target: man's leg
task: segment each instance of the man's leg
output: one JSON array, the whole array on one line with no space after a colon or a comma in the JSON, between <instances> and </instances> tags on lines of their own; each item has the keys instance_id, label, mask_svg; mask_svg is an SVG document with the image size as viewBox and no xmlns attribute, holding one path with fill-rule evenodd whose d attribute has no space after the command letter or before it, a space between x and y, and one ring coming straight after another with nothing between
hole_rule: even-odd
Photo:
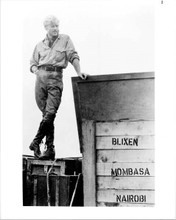
<instances>
[{"instance_id":1,"label":"man's leg","mask_svg":"<svg viewBox=\"0 0 176 220\"><path fill-rule=\"evenodd\" d=\"M47 95L45 79L46 77L43 73L43 71L40 71L38 74L36 81L35 88L35 96L36 102L39 108L43 113L44 115L46 105ZM39 146L41 142L45 135L47 128L45 121L46 120L42 120L40 123L39 128L35 137L29 147L30 149L34 151L34 155L38 160L41 154Z\"/></svg>"},{"instance_id":2,"label":"man's leg","mask_svg":"<svg viewBox=\"0 0 176 220\"><path fill-rule=\"evenodd\" d=\"M40 159L46 159L46 160L50 159L54 160L55 155L54 144L54 121L56 114L61 102L62 91L63 87L62 79L58 74L54 73L53 74L51 73L48 78L47 88L48 90L48 94L46 104L46 109L45 107L46 114L49 114L51 119L49 125L48 123L48 128L46 134L46 141L47 149L44 153L43 156L40 157Z\"/></svg>"}]
</instances>

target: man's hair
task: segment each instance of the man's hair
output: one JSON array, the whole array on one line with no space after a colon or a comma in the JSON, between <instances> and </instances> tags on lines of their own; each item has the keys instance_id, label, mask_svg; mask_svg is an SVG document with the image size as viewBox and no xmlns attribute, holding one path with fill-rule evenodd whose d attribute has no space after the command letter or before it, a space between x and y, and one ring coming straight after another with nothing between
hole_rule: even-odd
<instances>
[{"instance_id":1,"label":"man's hair","mask_svg":"<svg viewBox=\"0 0 176 220\"><path fill-rule=\"evenodd\" d=\"M49 24L54 23L59 24L59 20L57 19L58 18L52 15L49 16L47 16L44 20L43 25L44 23L44 27L47 27Z\"/></svg>"}]
</instances>

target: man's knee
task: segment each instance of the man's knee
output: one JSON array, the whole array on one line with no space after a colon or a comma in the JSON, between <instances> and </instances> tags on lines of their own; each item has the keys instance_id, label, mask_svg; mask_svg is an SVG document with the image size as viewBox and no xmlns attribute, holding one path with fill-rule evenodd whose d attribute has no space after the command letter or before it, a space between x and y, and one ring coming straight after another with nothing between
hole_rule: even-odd
<instances>
[{"instance_id":1,"label":"man's knee","mask_svg":"<svg viewBox=\"0 0 176 220\"><path fill-rule=\"evenodd\" d=\"M56 116L56 115L57 114L53 113L46 112L43 116L43 121L47 123L53 123Z\"/></svg>"}]
</instances>

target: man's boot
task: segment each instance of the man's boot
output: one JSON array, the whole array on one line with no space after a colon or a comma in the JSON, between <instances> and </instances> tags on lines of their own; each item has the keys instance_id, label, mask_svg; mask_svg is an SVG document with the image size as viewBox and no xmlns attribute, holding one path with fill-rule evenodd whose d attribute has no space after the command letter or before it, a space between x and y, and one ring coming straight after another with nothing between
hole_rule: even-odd
<instances>
[{"instance_id":1,"label":"man's boot","mask_svg":"<svg viewBox=\"0 0 176 220\"><path fill-rule=\"evenodd\" d=\"M42 160L54 160L55 158L55 152L54 145L50 145L46 147L48 148L47 149L39 159Z\"/></svg>"},{"instance_id":2,"label":"man's boot","mask_svg":"<svg viewBox=\"0 0 176 220\"><path fill-rule=\"evenodd\" d=\"M39 159L42 160L54 160L55 158L55 154L54 143L53 145L54 141L54 122L55 114L51 115L53 114L49 114L46 116L49 120L47 121L49 122L47 127L46 136L46 140L45 145L47 146L47 150L42 154L44 155L41 155Z\"/></svg>"},{"instance_id":3,"label":"man's boot","mask_svg":"<svg viewBox=\"0 0 176 220\"><path fill-rule=\"evenodd\" d=\"M51 123L46 134L46 140L45 145L49 146L54 144L54 123Z\"/></svg>"},{"instance_id":4,"label":"man's boot","mask_svg":"<svg viewBox=\"0 0 176 220\"><path fill-rule=\"evenodd\" d=\"M34 141L30 144L29 149L34 151L34 157L35 159L39 159L39 158L41 154L40 148L39 145L41 143L34 142Z\"/></svg>"},{"instance_id":5,"label":"man's boot","mask_svg":"<svg viewBox=\"0 0 176 220\"><path fill-rule=\"evenodd\" d=\"M39 159L41 155L40 146L39 146L46 133L46 129L47 125L46 125L45 121L42 120L39 127L38 131L35 137L29 147L30 150L34 151L34 157L37 159Z\"/></svg>"},{"instance_id":6,"label":"man's boot","mask_svg":"<svg viewBox=\"0 0 176 220\"><path fill-rule=\"evenodd\" d=\"M54 125L55 124L51 123L46 134L46 140L45 144L47 147L47 149L40 158L42 160L53 160L55 159L55 155L54 144L53 145L54 139Z\"/></svg>"}]
</instances>

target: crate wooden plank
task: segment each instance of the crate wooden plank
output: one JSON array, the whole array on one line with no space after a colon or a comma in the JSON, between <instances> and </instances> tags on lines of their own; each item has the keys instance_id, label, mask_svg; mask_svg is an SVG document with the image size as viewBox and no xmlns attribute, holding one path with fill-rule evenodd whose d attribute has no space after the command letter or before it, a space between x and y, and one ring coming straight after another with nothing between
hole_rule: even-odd
<instances>
[{"instance_id":1,"label":"crate wooden plank","mask_svg":"<svg viewBox=\"0 0 176 220\"><path fill-rule=\"evenodd\" d=\"M33 183L33 205L36 206L37 206L37 198L38 194L37 187L38 181L37 183L37 178L34 178Z\"/></svg>"},{"instance_id":2,"label":"crate wooden plank","mask_svg":"<svg viewBox=\"0 0 176 220\"><path fill-rule=\"evenodd\" d=\"M70 177L68 176L60 176L59 179L59 183L58 181L56 187L60 188L59 189L59 206L69 206L70 202L69 194L70 192Z\"/></svg>"},{"instance_id":3,"label":"crate wooden plank","mask_svg":"<svg viewBox=\"0 0 176 220\"><path fill-rule=\"evenodd\" d=\"M115 203L111 202L97 202L97 206L102 207L142 207L140 206L145 207L152 207L156 204L148 203L144 203L146 204L140 203L121 203L113 202Z\"/></svg>"},{"instance_id":4,"label":"crate wooden plank","mask_svg":"<svg viewBox=\"0 0 176 220\"><path fill-rule=\"evenodd\" d=\"M111 202L116 203L114 202L126 204L127 203L132 203L132 204L136 203L149 204L153 204L154 202L154 190L121 190L111 189L108 189L104 190L97 190L97 202Z\"/></svg>"},{"instance_id":5,"label":"crate wooden plank","mask_svg":"<svg viewBox=\"0 0 176 220\"><path fill-rule=\"evenodd\" d=\"M60 183L59 178L56 178L55 192L55 206L59 206L59 200L60 196L59 191L59 187Z\"/></svg>"},{"instance_id":6,"label":"crate wooden plank","mask_svg":"<svg viewBox=\"0 0 176 220\"><path fill-rule=\"evenodd\" d=\"M98 163L103 162L103 163L118 162L154 162L154 150L150 149L152 150L97 150L97 161Z\"/></svg>"},{"instance_id":7,"label":"crate wooden plank","mask_svg":"<svg viewBox=\"0 0 176 220\"><path fill-rule=\"evenodd\" d=\"M136 79L134 80L141 79L149 79L149 78L153 79L154 77L154 72L134 72L132 73L121 73L113 74L95 75L89 76L86 81L89 82L98 82L103 81L107 82L107 81L124 80L129 80ZM72 82L83 83L85 82L83 81L78 77L72 77Z\"/></svg>"},{"instance_id":8,"label":"crate wooden plank","mask_svg":"<svg viewBox=\"0 0 176 220\"><path fill-rule=\"evenodd\" d=\"M28 160L31 164L36 165L44 165L42 166L46 165L48 166L48 165L52 166L54 162L54 166L61 166L62 164L62 167L65 163L65 161L57 161L53 162L55 161L45 160L40 160L32 159L28 158Z\"/></svg>"},{"instance_id":9,"label":"crate wooden plank","mask_svg":"<svg viewBox=\"0 0 176 220\"><path fill-rule=\"evenodd\" d=\"M32 165L31 170L31 174L34 175L46 175L47 172L51 166L46 166L48 165L43 166L39 165ZM54 166L51 171L51 174L60 175L64 174L65 169L62 168L64 167L58 166Z\"/></svg>"},{"instance_id":10,"label":"crate wooden plank","mask_svg":"<svg viewBox=\"0 0 176 220\"><path fill-rule=\"evenodd\" d=\"M144 176L146 177L97 177L97 185L98 189L136 189L154 189L154 177L148 177Z\"/></svg>"},{"instance_id":11,"label":"crate wooden plank","mask_svg":"<svg viewBox=\"0 0 176 220\"><path fill-rule=\"evenodd\" d=\"M28 159L27 162L27 168L28 172L29 172L33 175L41 175L46 174L46 173L49 169L52 165L53 167L51 173L55 174L56 175L61 175L65 174L65 161L57 161L53 162L55 161L40 160Z\"/></svg>"},{"instance_id":12,"label":"crate wooden plank","mask_svg":"<svg viewBox=\"0 0 176 220\"><path fill-rule=\"evenodd\" d=\"M119 136L115 135L117 136L97 136L96 139L96 149L149 149L154 148L154 136L152 135L145 135L127 136Z\"/></svg>"},{"instance_id":13,"label":"crate wooden plank","mask_svg":"<svg viewBox=\"0 0 176 220\"><path fill-rule=\"evenodd\" d=\"M47 185L46 176L43 176L37 175L35 176L32 176L32 178L34 177L34 180L36 177L37 183L37 203L32 205L37 206L48 206L47 197ZM51 179L52 178L49 178L49 184Z\"/></svg>"},{"instance_id":14,"label":"crate wooden plank","mask_svg":"<svg viewBox=\"0 0 176 220\"><path fill-rule=\"evenodd\" d=\"M118 176L148 176L148 172L150 175L151 176L155 176L154 169L155 164L153 163L134 163L127 162L129 163L122 163L116 162L114 163L97 163L96 166L96 170L97 176ZM141 171L142 168L143 174Z\"/></svg>"},{"instance_id":15,"label":"crate wooden plank","mask_svg":"<svg viewBox=\"0 0 176 220\"><path fill-rule=\"evenodd\" d=\"M83 180L84 188L84 206L95 206L96 204L96 190L95 165L96 161L95 156L95 125L93 121L88 121L84 120L82 124L83 136L83 165L82 163L83 169L83 174L84 182Z\"/></svg>"},{"instance_id":16,"label":"crate wooden plank","mask_svg":"<svg viewBox=\"0 0 176 220\"><path fill-rule=\"evenodd\" d=\"M154 133L154 121L146 121L141 120L137 121L127 121L103 122L97 122L96 125L96 136L100 136L119 135L153 135Z\"/></svg>"}]
</instances>

